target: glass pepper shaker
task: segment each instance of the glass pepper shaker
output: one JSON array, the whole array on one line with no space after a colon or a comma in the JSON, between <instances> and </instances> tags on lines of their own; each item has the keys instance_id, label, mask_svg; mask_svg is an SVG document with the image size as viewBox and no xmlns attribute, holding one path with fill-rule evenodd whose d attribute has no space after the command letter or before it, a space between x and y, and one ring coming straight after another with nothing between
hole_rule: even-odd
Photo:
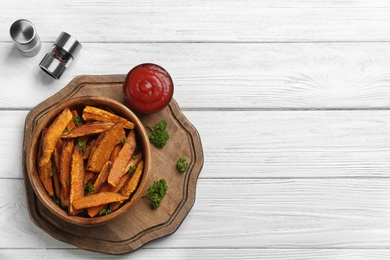
<instances>
[{"instance_id":1,"label":"glass pepper shaker","mask_svg":"<svg viewBox=\"0 0 390 260\"><path fill-rule=\"evenodd\" d=\"M63 31L58 37L52 46L50 51L46 54L42 60L39 65L41 69L54 78L59 79L64 72L70 65L74 59L74 57L78 54L82 47L81 43L77 41L74 37Z\"/></svg>"}]
</instances>

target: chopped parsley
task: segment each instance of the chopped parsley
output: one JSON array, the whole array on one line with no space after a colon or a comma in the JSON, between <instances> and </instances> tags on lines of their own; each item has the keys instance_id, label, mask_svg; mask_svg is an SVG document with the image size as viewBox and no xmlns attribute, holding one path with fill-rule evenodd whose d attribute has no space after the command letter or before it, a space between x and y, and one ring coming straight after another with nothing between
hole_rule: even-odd
<instances>
[{"instance_id":1,"label":"chopped parsley","mask_svg":"<svg viewBox=\"0 0 390 260\"><path fill-rule=\"evenodd\" d=\"M142 197L148 197L151 201L151 207L154 209L158 208L160 205L162 200L166 194L168 187L165 179L160 179L159 181L155 181L154 184L149 186L147 190L147 194Z\"/></svg>"},{"instance_id":2,"label":"chopped parsley","mask_svg":"<svg viewBox=\"0 0 390 260\"><path fill-rule=\"evenodd\" d=\"M186 161L186 158L182 157L177 161L176 165L177 169L181 172L183 172L187 171L189 165L188 164Z\"/></svg>"},{"instance_id":3,"label":"chopped parsley","mask_svg":"<svg viewBox=\"0 0 390 260\"><path fill-rule=\"evenodd\" d=\"M162 120L159 124L154 127L148 126L146 127L151 130L151 133L149 137L150 142L157 148L163 148L166 144L166 143L169 138L169 134L166 129L167 127L167 122L164 120Z\"/></svg>"},{"instance_id":4,"label":"chopped parsley","mask_svg":"<svg viewBox=\"0 0 390 260\"><path fill-rule=\"evenodd\" d=\"M137 166L133 165L131 166L130 167L128 173L130 174L135 172L137 168Z\"/></svg>"},{"instance_id":5,"label":"chopped parsley","mask_svg":"<svg viewBox=\"0 0 390 260\"><path fill-rule=\"evenodd\" d=\"M84 193L85 195L89 194L93 194L94 192L94 186L91 182L90 185L89 183L85 189Z\"/></svg>"},{"instance_id":6,"label":"chopped parsley","mask_svg":"<svg viewBox=\"0 0 390 260\"><path fill-rule=\"evenodd\" d=\"M127 138L126 137L121 140L121 144L123 145L127 142L128 142Z\"/></svg>"},{"instance_id":7,"label":"chopped parsley","mask_svg":"<svg viewBox=\"0 0 390 260\"><path fill-rule=\"evenodd\" d=\"M76 146L78 146L83 153L86 145L86 141L80 140L82 139L77 139L76 142Z\"/></svg>"},{"instance_id":8,"label":"chopped parsley","mask_svg":"<svg viewBox=\"0 0 390 260\"><path fill-rule=\"evenodd\" d=\"M99 216L106 215L107 215L113 212L112 211L111 209L104 208L100 210L99 215Z\"/></svg>"},{"instance_id":9,"label":"chopped parsley","mask_svg":"<svg viewBox=\"0 0 390 260\"><path fill-rule=\"evenodd\" d=\"M74 116L72 119L72 120L76 126L79 126L81 124L82 120L79 116Z\"/></svg>"}]
</instances>

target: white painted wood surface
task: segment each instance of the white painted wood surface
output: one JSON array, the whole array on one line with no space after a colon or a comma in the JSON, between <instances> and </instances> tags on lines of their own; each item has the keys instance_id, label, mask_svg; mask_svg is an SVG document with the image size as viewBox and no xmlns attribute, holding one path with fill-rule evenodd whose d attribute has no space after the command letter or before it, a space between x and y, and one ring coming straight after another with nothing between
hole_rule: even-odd
<instances>
[{"instance_id":1,"label":"white painted wood surface","mask_svg":"<svg viewBox=\"0 0 390 260\"><path fill-rule=\"evenodd\" d=\"M385 0L274 1L270 0L249 1L129 1L87 0L83 1L15 0L4 4L0 10L0 137L0 259L305 259L390 259L390 2ZM175 81L175 98L186 115L199 131L203 144L205 163L198 182L196 203L185 221L174 234L150 243L133 253L114 257L82 250L52 238L33 224L28 215L22 178L21 155L24 121L29 109L58 91L79 74L123 74L141 62L154 62L166 67ZM37 64L61 31L67 31L82 42L83 48L76 60L60 80L56 81L41 72ZM43 42L40 54L31 58L22 57L13 46L8 31L12 22L20 18L30 19L37 28Z\"/></svg>"}]
</instances>

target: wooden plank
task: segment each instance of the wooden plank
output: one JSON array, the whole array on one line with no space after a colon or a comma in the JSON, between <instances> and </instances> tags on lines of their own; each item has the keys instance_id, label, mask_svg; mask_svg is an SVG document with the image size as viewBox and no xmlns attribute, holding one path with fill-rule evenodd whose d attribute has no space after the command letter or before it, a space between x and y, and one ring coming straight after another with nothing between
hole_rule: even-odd
<instances>
[{"instance_id":1,"label":"wooden plank","mask_svg":"<svg viewBox=\"0 0 390 260\"><path fill-rule=\"evenodd\" d=\"M31 58L23 58L9 43L0 43L0 59L8 62L0 64L0 75L3 75L0 91L0 108L30 108L59 91L76 76L86 74L94 75L125 74L133 67L144 62L154 62L166 68L170 73L174 81L175 87L174 97L183 109L329 109L390 108L390 92L388 86L390 82L390 74L386 68L390 67L390 45L386 43L295 43L223 44L203 43L185 44L181 43L161 44L148 44L86 43L79 55L60 80L54 80L39 69L38 65L46 51L50 48L50 44L43 44L40 54Z\"/></svg>"},{"instance_id":2,"label":"wooden plank","mask_svg":"<svg viewBox=\"0 0 390 260\"><path fill-rule=\"evenodd\" d=\"M330 0L318 2L313 0L309 1L277 1L267 0L257 1L245 0L237 2L232 0L200 1L193 1L187 0L178 2L174 0L159 2L149 0L141 1L96 1L90 0L73 2L62 2L59 9L58 4L42 0L33 2L19 0L15 0L0 10L0 16L3 21L0 26L0 31L7 32L13 21L21 17L30 19L36 26L43 41L52 42L63 29L67 31L83 42L169 42L176 41L187 42L214 41L219 42L226 41L230 42L287 41L373 41L390 40L389 2L385 0L365 1L334 1ZM9 35L4 33L0 37L0 41L10 41ZM13 10L17 10L18 17L14 16Z\"/></svg>"},{"instance_id":3,"label":"wooden plank","mask_svg":"<svg viewBox=\"0 0 390 260\"><path fill-rule=\"evenodd\" d=\"M228 249L224 248L210 249L191 249L173 248L171 249L158 249L159 254L158 259L165 260L182 260L184 255L186 259L200 260L217 259L225 260L240 259L252 259L256 260L261 259L287 260L291 259L302 260L322 259L329 260L337 259L340 260L348 260L352 259L357 260L387 260L390 256L389 250L383 249L379 250L371 249L356 249L350 250L336 249L250 249L246 248L240 249ZM67 249L35 249L33 255L30 250L22 249L7 249L2 251L2 256L9 260L16 259L29 259L34 260L49 259L55 257L55 259L68 259L75 256L86 259L108 259L109 257L105 255L77 249L73 250ZM156 250L152 249L142 249L124 256L120 259L147 260L156 260Z\"/></svg>"},{"instance_id":4,"label":"wooden plank","mask_svg":"<svg viewBox=\"0 0 390 260\"><path fill-rule=\"evenodd\" d=\"M333 249L387 249L390 242L389 202L390 198L390 178L340 178L333 179L200 179L197 188L197 199L193 209L177 231L168 237L147 244L145 248L155 249L168 248L222 248L226 249L247 248ZM23 189L23 179L0 179L0 229L3 234L0 238L0 249L37 249L74 248L69 245L54 240L33 225L28 216Z\"/></svg>"},{"instance_id":5,"label":"wooden plank","mask_svg":"<svg viewBox=\"0 0 390 260\"><path fill-rule=\"evenodd\" d=\"M205 162L200 177L205 178L253 178L308 177L313 178L322 177L389 177L390 161L390 134L388 130L390 123L389 111L207 111L185 111L184 114L199 131L205 155ZM23 136L24 121L27 111L0 111L0 132L5 134L0 135L0 142L6 147L0 151L0 178L22 178L21 163L21 151Z\"/></svg>"},{"instance_id":6,"label":"wooden plank","mask_svg":"<svg viewBox=\"0 0 390 260\"><path fill-rule=\"evenodd\" d=\"M203 111L185 111L186 115L199 131L205 153L205 165L200 176L204 178L241 178L306 177L310 178L325 177L353 177L364 176L368 177L389 176L390 136L388 129L390 122L389 111L242 111L223 111L207 112L207 117Z\"/></svg>"},{"instance_id":7,"label":"wooden plank","mask_svg":"<svg viewBox=\"0 0 390 260\"><path fill-rule=\"evenodd\" d=\"M2 166L0 169L0 178L22 178L22 152L24 129L24 124L27 113L26 111L0 111L0 134L0 141L2 148L0 151L0 163Z\"/></svg>"}]
</instances>

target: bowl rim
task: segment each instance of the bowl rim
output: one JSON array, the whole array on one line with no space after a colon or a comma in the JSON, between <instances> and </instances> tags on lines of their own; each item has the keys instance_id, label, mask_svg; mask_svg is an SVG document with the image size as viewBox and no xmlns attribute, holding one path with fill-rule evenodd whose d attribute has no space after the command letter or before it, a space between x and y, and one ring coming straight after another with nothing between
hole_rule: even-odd
<instances>
[{"instance_id":1,"label":"bowl rim","mask_svg":"<svg viewBox=\"0 0 390 260\"><path fill-rule=\"evenodd\" d=\"M82 226L101 225L113 220L121 216L127 211L135 205L138 200L142 197L146 190L150 176L151 164L151 147L146 130L142 122L133 111L123 104L113 99L107 97L93 96L80 96L67 99L53 106L42 116L34 127L30 140L28 141L26 161L28 177L35 194L43 205L56 216L69 223ZM132 121L136 126L137 134L141 142L144 162L144 167L141 180L137 189L130 199L122 206L118 209L110 214L91 218L79 216L71 216L63 209L56 204L53 199L49 196L38 177L37 162L35 157L42 129L53 121L55 116L67 107L80 107L87 105L91 105L111 110L116 114Z\"/></svg>"}]
</instances>

